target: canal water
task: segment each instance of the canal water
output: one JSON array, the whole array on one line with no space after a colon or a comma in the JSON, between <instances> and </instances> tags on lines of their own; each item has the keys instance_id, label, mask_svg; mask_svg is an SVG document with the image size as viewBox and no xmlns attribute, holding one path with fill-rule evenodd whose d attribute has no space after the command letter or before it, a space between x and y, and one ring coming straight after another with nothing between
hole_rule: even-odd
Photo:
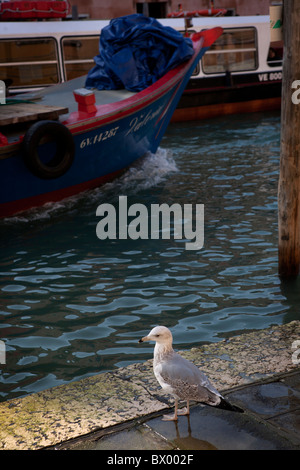
<instances>
[{"instance_id":1,"label":"canal water","mask_svg":"<svg viewBox=\"0 0 300 470\"><path fill-rule=\"evenodd\" d=\"M153 344L138 344L138 339L159 323L171 328L176 349L184 349L299 318L300 282L281 282L277 273L277 186L279 170L280 119L278 112L219 118L208 121L171 124L156 155L149 154L119 178L103 187L69 199L1 222L1 308L1 340L5 347L5 364L0 364L0 400L4 401L150 358L153 352ZM127 196L128 206L137 203L143 204L150 210L153 204L204 204L204 247L197 250L186 250L185 240L175 239L170 233L170 239L149 239L101 240L95 235L98 218L95 211L100 204L109 203L117 209L120 195Z\"/></svg>"}]
</instances>

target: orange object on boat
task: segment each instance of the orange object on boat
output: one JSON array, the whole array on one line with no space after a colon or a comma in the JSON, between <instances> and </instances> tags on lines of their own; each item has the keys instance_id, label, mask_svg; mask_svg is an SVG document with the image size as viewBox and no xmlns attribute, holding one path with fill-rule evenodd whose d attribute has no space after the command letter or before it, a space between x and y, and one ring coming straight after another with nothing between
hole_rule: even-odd
<instances>
[{"instance_id":1,"label":"orange object on boat","mask_svg":"<svg viewBox=\"0 0 300 470\"><path fill-rule=\"evenodd\" d=\"M226 14L227 10L222 8L218 9L214 8L210 8L210 9L197 10L191 11L184 11L180 10L175 12L172 12L167 15L168 18L187 18L198 17L219 16L223 16Z\"/></svg>"}]
</instances>

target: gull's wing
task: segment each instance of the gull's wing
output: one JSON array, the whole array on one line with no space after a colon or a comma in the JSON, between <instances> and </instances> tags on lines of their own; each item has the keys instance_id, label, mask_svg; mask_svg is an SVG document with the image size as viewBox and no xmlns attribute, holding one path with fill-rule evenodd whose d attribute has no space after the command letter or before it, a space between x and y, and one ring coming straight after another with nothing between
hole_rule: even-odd
<instances>
[{"instance_id":1,"label":"gull's wing","mask_svg":"<svg viewBox=\"0 0 300 470\"><path fill-rule=\"evenodd\" d=\"M180 399L185 400L190 399L214 405L218 404L222 395L214 388L205 374L198 369L195 365L188 361L178 354L174 352L171 356L169 355L156 364L154 372L160 382L164 388L168 387L169 391Z\"/></svg>"}]
</instances>

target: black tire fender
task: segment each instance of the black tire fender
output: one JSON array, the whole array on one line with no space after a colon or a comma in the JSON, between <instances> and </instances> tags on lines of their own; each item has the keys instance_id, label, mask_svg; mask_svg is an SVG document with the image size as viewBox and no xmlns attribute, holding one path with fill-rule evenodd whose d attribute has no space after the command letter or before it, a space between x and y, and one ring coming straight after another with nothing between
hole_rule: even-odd
<instances>
[{"instance_id":1,"label":"black tire fender","mask_svg":"<svg viewBox=\"0 0 300 470\"><path fill-rule=\"evenodd\" d=\"M35 122L28 130L25 135L22 143L23 149L24 162L28 168L34 175L43 179L52 179L57 178L65 174L69 169L73 163L75 152L75 146L72 134L68 128L62 124L56 121L48 121L44 120ZM41 158L41 146L47 142L54 143L54 149L51 149L51 155L45 163Z\"/></svg>"}]
</instances>

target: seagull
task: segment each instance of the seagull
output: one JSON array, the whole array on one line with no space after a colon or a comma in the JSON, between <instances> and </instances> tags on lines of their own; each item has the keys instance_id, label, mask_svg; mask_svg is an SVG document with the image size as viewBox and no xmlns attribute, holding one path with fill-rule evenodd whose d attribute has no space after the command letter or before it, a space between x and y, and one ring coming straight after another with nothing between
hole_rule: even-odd
<instances>
[{"instance_id":1,"label":"seagull","mask_svg":"<svg viewBox=\"0 0 300 470\"><path fill-rule=\"evenodd\" d=\"M229 403L210 382L206 375L202 372L192 363L174 351L172 345L173 339L171 331L166 326L156 326L150 331L148 335L140 339L139 343L146 341L155 341L153 368L155 376L162 388L169 394L173 395L175 399L175 409L173 415L163 415L163 421L178 421L178 415L190 415L189 401L192 400L214 407L236 412L243 412L242 409ZM187 407L178 411L178 400L183 400L187 402Z\"/></svg>"}]
</instances>

